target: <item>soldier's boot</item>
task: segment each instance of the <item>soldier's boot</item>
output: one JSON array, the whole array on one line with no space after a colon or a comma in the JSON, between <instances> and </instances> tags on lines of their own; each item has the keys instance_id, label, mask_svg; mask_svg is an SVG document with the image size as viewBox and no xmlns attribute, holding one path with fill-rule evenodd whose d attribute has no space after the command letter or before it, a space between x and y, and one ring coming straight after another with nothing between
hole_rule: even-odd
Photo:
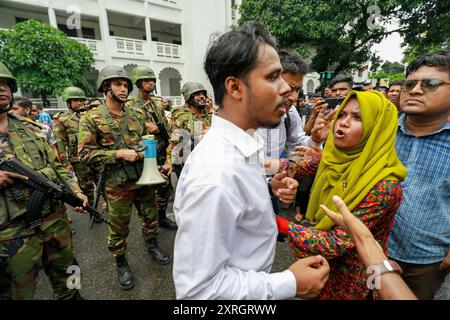
<instances>
[{"instance_id":1,"label":"soldier's boot","mask_svg":"<svg viewBox=\"0 0 450 320\"><path fill-rule=\"evenodd\" d=\"M144 241L145 245L150 256L158 262L163 265L165 265L169 263L170 259L169 255L168 255L162 251L160 247L158 245L156 238L151 238Z\"/></svg>"},{"instance_id":2,"label":"soldier's boot","mask_svg":"<svg viewBox=\"0 0 450 320\"><path fill-rule=\"evenodd\" d=\"M177 224L173 221L167 218L166 214L166 210L162 209L163 210L158 210L158 222L160 227L163 228L171 230L177 230L178 228Z\"/></svg>"},{"instance_id":3,"label":"soldier's boot","mask_svg":"<svg viewBox=\"0 0 450 320\"><path fill-rule=\"evenodd\" d=\"M129 266L126 258L125 255L121 255L123 256L116 257L116 264L117 268L119 285L120 285L121 289L125 290L129 290L133 288L134 286L134 279Z\"/></svg>"}]
</instances>

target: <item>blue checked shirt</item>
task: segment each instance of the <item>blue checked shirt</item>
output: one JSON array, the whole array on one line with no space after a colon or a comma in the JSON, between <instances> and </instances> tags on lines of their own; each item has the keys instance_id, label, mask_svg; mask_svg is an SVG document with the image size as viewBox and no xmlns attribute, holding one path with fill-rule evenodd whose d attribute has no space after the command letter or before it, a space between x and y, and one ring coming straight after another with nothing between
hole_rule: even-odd
<instances>
[{"instance_id":1,"label":"blue checked shirt","mask_svg":"<svg viewBox=\"0 0 450 320\"><path fill-rule=\"evenodd\" d=\"M38 120L38 122L45 123L46 123L51 126L53 125L52 119L49 114L45 112L41 112L39 115Z\"/></svg>"},{"instance_id":2,"label":"blue checked shirt","mask_svg":"<svg viewBox=\"0 0 450 320\"><path fill-rule=\"evenodd\" d=\"M406 116L402 115L399 120L399 130L397 134L396 149L400 159L407 169L407 177L402 184L403 198L401 205L396 215L393 227L390 234L388 245L388 252L390 257L406 263L417 264L431 264L441 262L445 258L450 239L450 127L448 123L438 131L419 137L409 134L405 124Z\"/></svg>"}]
</instances>

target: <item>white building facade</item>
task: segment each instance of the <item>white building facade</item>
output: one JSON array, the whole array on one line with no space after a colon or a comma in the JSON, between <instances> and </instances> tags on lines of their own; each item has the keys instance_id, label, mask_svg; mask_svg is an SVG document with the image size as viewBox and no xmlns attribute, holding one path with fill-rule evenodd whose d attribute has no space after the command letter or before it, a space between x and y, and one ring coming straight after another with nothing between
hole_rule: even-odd
<instances>
[{"instance_id":1,"label":"white building facade","mask_svg":"<svg viewBox=\"0 0 450 320\"><path fill-rule=\"evenodd\" d=\"M124 67L129 73L137 65L151 66L158 78L157 85L158 94L173 99L176 104L182 104L181 88L185 81L195 81L204 83L207 88L212 89L203 70L204 56L212 34L225 31L238 20L238 15L234 5L239 5L241 1L229 0L19 0L0 0L0 28L11 28L17 23L33 18L59 29L75 40L86 44L94 55L95 63L92 70L87 70L86 76L93 85L96 81L98 73L104 66L112 64Z\"/></svg>"}]
</instances>

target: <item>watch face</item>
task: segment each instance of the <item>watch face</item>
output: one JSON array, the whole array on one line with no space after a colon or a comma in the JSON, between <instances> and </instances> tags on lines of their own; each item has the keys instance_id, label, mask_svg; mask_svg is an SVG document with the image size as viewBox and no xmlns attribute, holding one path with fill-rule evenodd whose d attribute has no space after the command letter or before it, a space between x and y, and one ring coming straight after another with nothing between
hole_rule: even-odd
<instances>
[{"instance_id":1,"label":"watch face","mask_svg":"<svg viewBox=\"0 0 450 320\"><path fill-rule=\"evenodd\" d=\"M390 262L391 261L385 260L384 259L383 263L387 270L392 271L394 271L394 269Z\"/></svg>"}]
</instances>

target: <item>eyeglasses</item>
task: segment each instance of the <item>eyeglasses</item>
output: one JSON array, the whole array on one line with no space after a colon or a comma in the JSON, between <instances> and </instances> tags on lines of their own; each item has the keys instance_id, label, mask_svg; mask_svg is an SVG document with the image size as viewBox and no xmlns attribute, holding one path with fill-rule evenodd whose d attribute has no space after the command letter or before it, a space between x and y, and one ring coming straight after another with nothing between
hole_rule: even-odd
<instances>
[{"instance_id":1,"label":"eyeglasses","mask_svg":"<svg viewBox=\"0 0 450 320\"><path fill-rule=\"evenodd\" d=\"M424 79L420 80L404 80L402 86L402 88L406 90L407 91L411 91L417 84L419 81L421 84L421 86L424 91L433 91L437 90L438 87L442 85L449 85L450 83L448 83L438 79Z\"/></svg>"}]
</instances>

